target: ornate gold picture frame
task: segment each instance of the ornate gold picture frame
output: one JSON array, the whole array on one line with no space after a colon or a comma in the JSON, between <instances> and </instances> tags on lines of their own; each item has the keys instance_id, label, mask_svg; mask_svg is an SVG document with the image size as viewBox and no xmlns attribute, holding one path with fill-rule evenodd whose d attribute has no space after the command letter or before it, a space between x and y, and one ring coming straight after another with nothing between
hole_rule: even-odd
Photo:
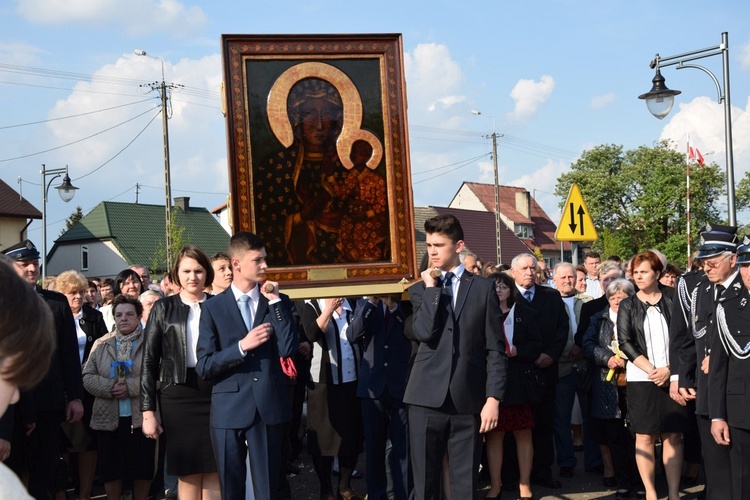
<instances>
[{"instance_id":1,"label":"ornate gold picture frame","mask_svg":"<svg viewBox=\"0 0 750 500\"><path fill-rule=\"evenodd\" d=\"M237 231L249 231L260 235L266 243L270 279L281 282L282 286L307 290L297 296L345 295L342 286L354 295L361 290L396 292L415 278L416 264L402 41L401 35L222 35L227 104L228 148L232 227Z\"/></svg>"}]
</instances>

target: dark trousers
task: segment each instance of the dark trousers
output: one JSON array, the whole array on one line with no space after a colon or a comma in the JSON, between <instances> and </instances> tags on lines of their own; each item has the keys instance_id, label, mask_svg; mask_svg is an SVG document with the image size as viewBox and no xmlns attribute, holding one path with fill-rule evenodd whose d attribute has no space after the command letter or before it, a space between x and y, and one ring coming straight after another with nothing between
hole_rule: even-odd
<instances>
[{"instance_id":1,"label":"dark trousers","mask_svg":"<svg viewBox=\"0 0 750 500\"><path fill-rule=\"evenodd\" d=\"M224 499L245 499L246 487L246 458L249 458L255 500L276 499L278 478L281 468L281 449L283 437L283 424L265 425L256 409L255 419L248 429L231 429L211 428L211 436L219 473L220 485Z\"/></svg>"},{"instance_id":2,"label":"dark trousers","mask_svg":"<svg viewBox=\"0 0 750 500\"><path fill-rule=\"evenodd\" d=\"M730 427L730 435L731 443L729 446L729 452L731 465L732 487L733 499L743 499L750 498L750 430L733 427Z\"/></svg>"},{"instance_id":3,"label":"dark trousers","mask_svg":"<svg viewBox=\"0 0 750 500\"><path fill-rule=\"evenodd\" d=\"M399 400L392 397L386 389L378 399L361 398L367 468L366 473L368 499L373 500L387 500L388 481L386 469L389 468L392 481L393 497L397 500L407 500L409 496L411 479L409 474L408 419L406 406ZM388 459L386 461L386 443L389 438L392 445Z\"/></svg>"},{"instance_id":4,"label":"dark trousers","mask_svg":"<svg viewBox=\"0 0 750 500\"><path fill-rule=\"evenodd\" d=\"M454 499L471 499L476 488L481 440L479 433L480 421L479 415L471 414L458 414L449 397L445 404L439 408L429 408L409 405L410 448L412 469L414 480L414 500L441 500L441 479L443 456L447 451L449 459L450 482L452 487Z\"/></svg>"},{"instance_id":5,"label":"dark trousers","mask_svg":"<svg viewBox=\"0 0 750 500\"><path fill-rule=\"evenodd\" d=\"M711 422L707 416L696 415L698 429L700 436L704 461L704 465L706 480L706 496L707 500L721 500L731 499L732 474L729 455L729 447L717 444L710 432Z\"/></svg>"},{"instance_id":6,"label":"dark trousers","mask_svg":"<svg viewBox=\"0 0 750 500\"><path fill-rule=\"evenodd\" d=\"M38 412L34 431L27 438L23 432L12 444L11 448L12 454L17 454L20 461L16 462L21 470L26 469L29 474L29 494L39 500L53 499L55 496L57 471L60 464L60 451L59 442L60 424L64 415L59 412Z\"/></svg>"},{"instance_id":7,"label":"dark trousers","mask_svg":"<svg viewBox=\"0 0 750 500\"><path fill-rule=\"evenodd\" d=\"M554 439L554 433L557 377L558 368L557 363L553 363L550 367L544 369L544 374L548 382L547 392L542 402L534 407L534 418L535 426L532 433L534 455L533 460L532 477L541 478L552 476L551 468L555 460Z\"/></svg>"}]
</instances>

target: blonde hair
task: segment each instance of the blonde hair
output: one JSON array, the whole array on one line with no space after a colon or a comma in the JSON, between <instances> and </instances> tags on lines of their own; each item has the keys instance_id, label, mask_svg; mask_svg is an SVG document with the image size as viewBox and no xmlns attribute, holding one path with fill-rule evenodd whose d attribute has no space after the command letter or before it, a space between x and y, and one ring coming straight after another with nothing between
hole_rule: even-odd
<instances>
[{"instance_id":1,"label":"blonde hair","mask_svg":"<svg viewBox=\"0 0 750 500\"><path fill-rule=\"evenodd\" d=\"M63 271L57 278L56 283L56 291L65 294L78 290L85 291L89 288L87 279L80 273L74 270Z\"/></svg>"}]
</instances>

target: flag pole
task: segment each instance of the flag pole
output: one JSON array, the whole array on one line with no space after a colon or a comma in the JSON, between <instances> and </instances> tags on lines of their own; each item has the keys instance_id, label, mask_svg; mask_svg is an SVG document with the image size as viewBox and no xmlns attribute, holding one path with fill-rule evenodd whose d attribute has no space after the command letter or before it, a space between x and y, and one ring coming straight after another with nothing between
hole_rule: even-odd
<instances>
[{"instance_id":1,"label":"flag pole","mask_svg":"<svg viewBox=\"0 0 750 500\"><path fill-rule=\"evenodd\" d=\"M689 264L691 253L691 221L690 198L690 163L692 155L692 151L690 147L689 134L687 140L686 177L686 209L687 231L687 263Z\"/></svg>"}]
</instances>

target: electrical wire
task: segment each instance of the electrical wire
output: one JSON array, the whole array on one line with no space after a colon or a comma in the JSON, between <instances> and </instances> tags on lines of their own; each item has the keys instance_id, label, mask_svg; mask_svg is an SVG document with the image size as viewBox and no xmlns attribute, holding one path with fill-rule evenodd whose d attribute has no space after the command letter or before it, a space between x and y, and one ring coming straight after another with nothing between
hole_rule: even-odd
<instances>
[{"instance_id":1,"label":"electrical wire","mask_svg":"<svg viewBox=\"0 0 750 500\"><path fill-rule=\"evenodd\" d=\"M12 158L0 159L0 163L26 158L39 155L73 145L102 134L121 126L140 117L153 110L153 107L125 121L88 136L69 143L54 147L49 149Z\"/></svg>"},{"instance_id":2,"label":"electrical wire","mask_svg":"<svg viewBox=\"0 0 750 500\"><path fill-rule=\"evenodd\" d=\"M412 177L419 175L436 171L451 167L459 164L459 163L463 164L466 162L470 162L479 160L488 156L491 153L486 153L481 155L471 158L459 161L454 163L441 166L430 169L424 170L417 172L412 172Z\"/></svg>"},{"instance_id":3,"label":"electrical wire","mask_svg":"<svg viewBox=\"0 0 750 500\"><path fill-rule=\"evenodd\" d=\"M73 180L79 180L88 176L99 170L117 157L123 152L139 138L140 136L161 113L161 108L135 137L129 142L113 156L101 165L93 170L83 175L78 177Z\"/></svg>"},{"instance_id":4,"label":"electrical wire","mask_svg":"<svg viewBox=\"0 0 750 500\"><path fill-rule=\"evenodd\" d=\"M447 174L461 169L469 165L475 160L469 159L462 164L457 167L442 173L434 175L429 178L418 181L413 181L412 184L413 185L419 184Z\"/></svg>"},{"instance_id":5,"label":"electrical wire","mask_svg":"<svg viewBox=\"0 0 750 500\"><path fill-rule=\"evenodd\" d=\"M81 113L67 116L54 118L32 122L5 126L0 126L0 130L15 128L45 123L62 120L84 116L129 106L149 101L152 99L144 99L130 103L115 106L98 110Z\"/></svg>"}]
</instances>

